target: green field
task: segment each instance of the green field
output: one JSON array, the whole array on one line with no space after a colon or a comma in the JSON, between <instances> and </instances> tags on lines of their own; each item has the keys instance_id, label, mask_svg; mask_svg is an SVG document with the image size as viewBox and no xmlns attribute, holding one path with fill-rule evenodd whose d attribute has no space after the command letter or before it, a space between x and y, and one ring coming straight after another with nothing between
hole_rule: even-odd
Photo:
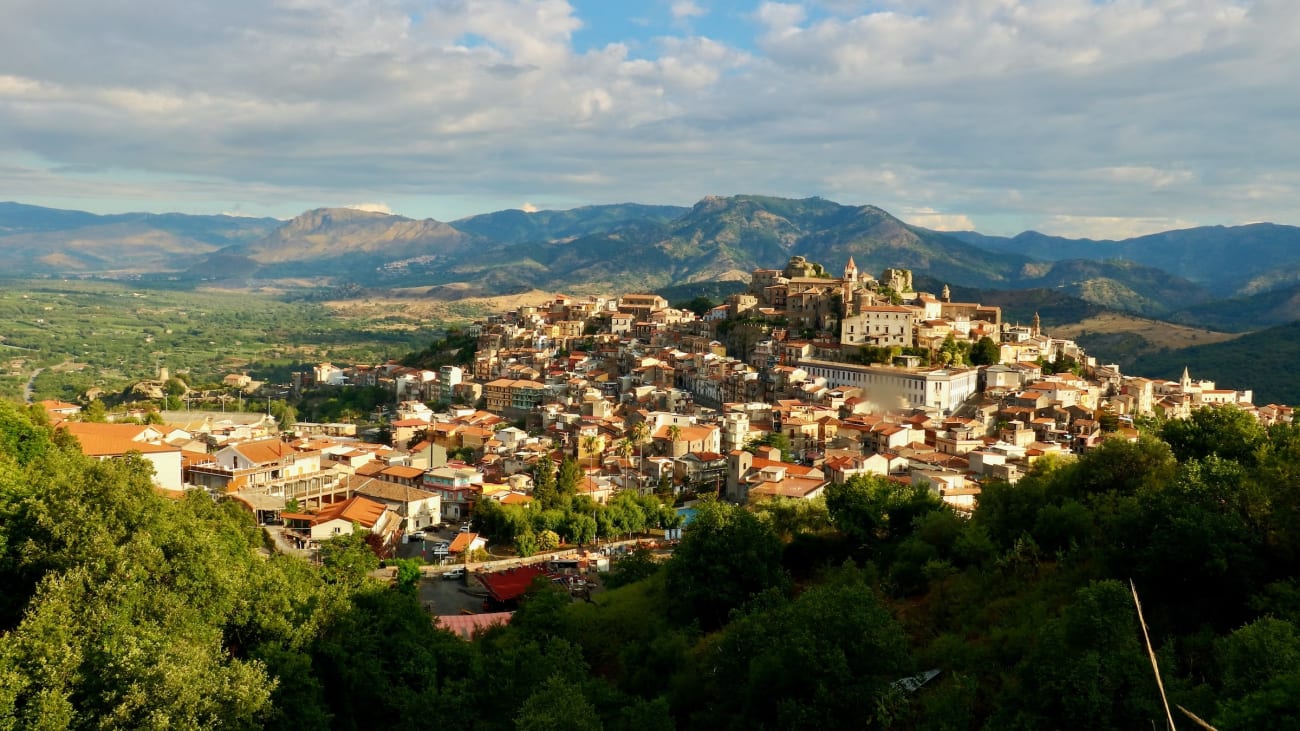
<instances>
[{"instance_id":1,"label":"green field","mask_svg":"<svg viewBox=\"0 0 1300 731\"><path fill-rule=\"evenodd\" d=\"M275 295L244 292L201 291L197 292L142 288L139 284L84 280L0 280L0 396L18 399L35 369L43 369L35 382L34 398L74 399L93 385L111 391L141 379L154 377L162 366L174 374L185 374L191 385L215 382L229 372L247 372L255 378L282 381L300 365L329 360L339 363L374 362L402 356L427 345L438 325L395 311L365 318L340 314L317 302L290 301Z\"/></svg>"}]
</instances>

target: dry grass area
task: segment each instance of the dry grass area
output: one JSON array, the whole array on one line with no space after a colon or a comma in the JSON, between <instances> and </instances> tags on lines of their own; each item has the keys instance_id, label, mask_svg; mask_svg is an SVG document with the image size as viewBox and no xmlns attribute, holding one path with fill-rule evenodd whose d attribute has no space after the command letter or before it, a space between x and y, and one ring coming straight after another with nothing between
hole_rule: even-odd
<instances>
[{"instance_id":1,"label":"dry grass area","mask_svg":"<svg viewBox=\"0 0 1300 731\"><path fill-rule=\"evenodd\" d=\"M1114 334L1126 333L1135 335L1145 340L1153 350L1168 349L1179 349L1228 341L1240 337L1242 333L1224 333L1109 312L1076 323L1051 327L1050 334L1055 337L1077 340L1081 335Z\"/></svg>"},{"instance_id":2,"label":"dry grass area","mask_svg":"<svg viewBox=\"0 0 1300 731\"><path fill-rule=\"evenodd\" d=\"M355 299L330 301L323 304L346 319L375 321L396 318L415 323L445 322L449 323L469 321L489 314L507 311L525 305L537 305L554 298L555 292L535 290L517 294L486 297L468 297L452 300L438 299L426 296L420 289L408 289L400 293L372 294Z\"/></svg>"}]
</instances>

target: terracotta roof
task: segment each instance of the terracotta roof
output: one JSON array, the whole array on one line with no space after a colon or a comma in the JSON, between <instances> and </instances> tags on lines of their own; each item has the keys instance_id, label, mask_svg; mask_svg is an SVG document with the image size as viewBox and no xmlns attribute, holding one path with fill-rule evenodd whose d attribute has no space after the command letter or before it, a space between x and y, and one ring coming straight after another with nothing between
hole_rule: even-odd
<instances>
[{"instance_id":1,"label":"terracotta roof","mask_svg":"<svg viewBox=\"0 0 1300 731\"><path fill-rule=\"evenodd\" d=\"M317 513L313 524L335 519L354 521L366 528L372 528L387 509L384 505L365 497L357 496L325 507Z\"/></svg>"},{"instance_id":2,"label":"terracotta roof","mask_svg":"<svg viewBox=\"0 0 1300 731\"><path fill-rule=\"evenodd\" d=\"M180 448L169 445L157 445L135 440L145 428L138 425L128 425L68 422L59 426L78 439L83 454L94 457L120 456L132 451L137 451L143 454L152 453L181 453Z\"/></svg>"},{"instance_id":3,"label":"terracotta roof","mask_svg":"<svg viewBox=\"0 0 1300 731\"><path fill-rule=\"evenodd\" d=\"M385 468L381 474L391 477L401 479L414 479L422 477L426 470L418 468L401 465L393 465Z\"/></svg>"},{"instance_id":4,"label":"terracotta roof","mask_svg":"<svg viewBox=\"0 0 1300 731\"><path fill-rule=\"evenodd\" d=\"M494 626L508 624L514 612L494 612L464 615L439 615L434 618L437 625L467 640L471 639L480 631Z\"/></svg>"},{"instance_id":5,"label":"terracotta roof","mask_svg":"<svg viewBox=\"0 0 1300 731\"><path fill-rule=\"evenodd\" d=\"M389 467L381 462L371 461L356 467L355 474L360 476L373 477L381 475Z\"/></svg>"},{"instance_id":6,"label":"terracotta roof","mask_svg":"<svg viewBox=\"0 0 1300 731\"><path fill-rule=\"evenodd\" d=\"M298 452L292 446L278 439L268 439L241 443L231 446L234 450L254 464L260 465L278 462L287 456Z\"/></svg>"},{"instance_id":7,"label":"terracotta roof","mask_svg":"<svg viewBox=\"0 0 1300 731\"><path fill-rule=\"evenodd\" d=\"M365 476L357 475L348 475L347 480L347 485L349 489L358 494L369 496L394 502L411 502L436 497L434 493L419 488Z\"/></svg>"},{"instance_id":8,"label":"terracotta roof","mask_svg":"<svg viewBox=\"0 0 1300 731\"><path fill-rule=\"evenodd\" d=\"M478 534L473 532L465 532L458 534L451 544L448 550L452 553L460 553L466 551L478 537Z\"/></svg>"}]
</instances>

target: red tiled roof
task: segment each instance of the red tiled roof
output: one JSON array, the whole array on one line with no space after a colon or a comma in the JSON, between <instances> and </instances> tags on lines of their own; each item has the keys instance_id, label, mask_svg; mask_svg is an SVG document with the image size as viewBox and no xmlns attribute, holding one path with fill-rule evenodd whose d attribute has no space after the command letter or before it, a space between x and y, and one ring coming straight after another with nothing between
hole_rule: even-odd
<instances>
[{"instance_id":1,"label":"red tiled roof","mask_svg":"<svg viewBox=\"0 0 1300 731\"><path fill-rule=\"evenodd\" d=\"M495 601L504 603L517 598L525 593L537 577L548 577L549 573L537 565L529 565L514 568L504 571L480 575L477 577L484 587Z\"/></svg>"}]
</instances>

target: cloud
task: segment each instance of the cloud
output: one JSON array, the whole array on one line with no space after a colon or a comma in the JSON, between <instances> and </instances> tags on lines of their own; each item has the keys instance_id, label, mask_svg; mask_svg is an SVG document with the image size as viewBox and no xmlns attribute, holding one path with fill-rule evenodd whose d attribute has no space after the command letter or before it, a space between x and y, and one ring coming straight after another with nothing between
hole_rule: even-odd
<instances>
[{"instance_id":1,"label":"cloud","mask_svg":"<svg viewBox=\"0 0 1300 731\"><path fill-rule=\"evenodd\" d=\"M365 212L380 213L388 215L394 215L392 210L386 203L356 203L343 206L346 208Z\"/></svg>"},{"instance_id":2,"label":"cloud","mask_svg":"<svg viewBox=\"0 0 1300 731\"><path fill-rule=\"evenodd\" d=\"M1044 222L1041 230L1045 233L1072 238L1087 238L1120 240L1165 231L1190 228L1197 224L1189 220L1158 217L1136 217L1074 216L1063 215L1051 217Z\"/></svg>"},{"instance_id":3,"label":"cloud","mask_svg":"<svg viewBox=\"0 0 1300 731\"><path fill-rule=\"evenodd\" d=\"M974 222L969 216L962 214L942 213L933 209L918 209L916 210L905 210L898 215L908 223L937 231L972 231L977 229Z\"/></svg>"},{"instance_id":4,"label":"cloud","mask_svg":"<svg viewBox=\"0 0 1300 731\"><path fill-rule=\"evenodd\" d=\"M526 213L535 213L540 210L537 206L530 202L524 202L519 210L521 210Z\"/></svg>"},{"instance_id":5,"label":"cloud","mask_svg":"<svg viewBox=\"0 0 1300 731\"><path fill-rule=\"evenodd\" d=\"M707 10L702 7L692 0L675 0L671 3L670 12L674 19L679 20L685 20L694 17L700 17L707 14Z\"/></svg>"},{"instance_id":6,"label":"cloud","mask_svg":"<svg viewBox=\"0 0 1300 731\"><path fill-rule=\"evenodd\" d=\"M1300 4L1275 0L962 0L828 0L752 3L749 10L686 0L666 5L679 21L646 28L622 23L616 36L564 0L307 0L93 4L50 0L8 7L0 32L0 157L0 186L45 201L85 200L87 205L220 210L239 200L244 209L289 215L328 201L376 199L417 215L444 219L527 201L691 203L707 194L824 195L848 204L872 203L905 216L960 216L1000 227L1063 225L1085 233L1161 222L1300 221L1300 77L1290 71L1294 49L1279 28L1300 26Z\"/></svg>"}]
</instances>

